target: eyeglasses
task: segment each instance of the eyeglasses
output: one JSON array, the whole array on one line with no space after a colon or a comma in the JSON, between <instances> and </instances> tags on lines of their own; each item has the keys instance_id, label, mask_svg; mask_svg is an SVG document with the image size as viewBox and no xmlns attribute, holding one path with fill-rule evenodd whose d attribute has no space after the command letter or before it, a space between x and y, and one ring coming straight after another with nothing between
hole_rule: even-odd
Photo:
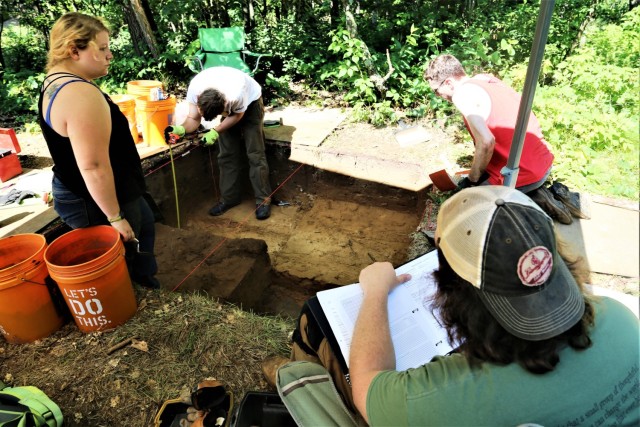
<instances>
[{"instance_id":1,"label":"eyeglasses","mask_svg":"<svg viewBox=\"0 0 640 427\"><path fill-rule=\"evenodd\" d=\"M443 80L442 80L440 84L434 90L435 94L441 97L440 90L442 86L448 79L446 78Z\"/></svg>"}]
</instances>

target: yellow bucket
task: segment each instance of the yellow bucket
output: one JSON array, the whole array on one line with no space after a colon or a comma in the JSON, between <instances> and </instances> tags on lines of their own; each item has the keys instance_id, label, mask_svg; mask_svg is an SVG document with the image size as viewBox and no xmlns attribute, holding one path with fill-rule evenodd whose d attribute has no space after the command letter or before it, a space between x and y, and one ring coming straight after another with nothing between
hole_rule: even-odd
<instances>
[{"instance_id":1,"label":"yellow bucket","mask_svg":"<svg viewBox=\"0 0 640 427\"><path fill-rule=\"evenodd\" d=\"M137 123L135 109L135 97L130 95L111 95L111 99L117 104L120 110L125 116L127 119L129 124L129 128L134 141L136 144L141 141L139 141L139 132L137 127Z\"/></svg>"},{"instance_id":2,"label":"yellow bucket","mask_svg":"<svg viewBox=\"0 0 640 427\"><path fill-rule=\"evenodd\" d=\"M164 129L171 124L173 124L173 117L175 112L176 98L172 96L164 100L150 101L148 97L140 97L136 99L136 114L138 118L138 122L141 126L143 140L150 146L159 146L166 145L164 134Z\"/></svg>"}]
</instances>

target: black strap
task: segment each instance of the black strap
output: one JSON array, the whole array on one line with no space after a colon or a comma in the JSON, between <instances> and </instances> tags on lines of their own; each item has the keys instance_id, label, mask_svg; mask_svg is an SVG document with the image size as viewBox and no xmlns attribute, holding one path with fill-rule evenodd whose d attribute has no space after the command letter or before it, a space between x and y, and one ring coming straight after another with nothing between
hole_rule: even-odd
<instances>
[{"instance_id":1,"label":"black strap","mask_svg":"<svg viewBox=\"0 0 640 427\"><path fill-rule=\"evenodd\" d=\"M93 84L93 83L79 76L72 73L64 72L57 72L47 75L45 78L45 83L42 84L41 92L44 92L51 84L60 79L65 78L75 78L84 81L88 83ZM55 76L56 78L50 79Z\"/></svg>"},{"instance_id":2,"label":"black strap","mask_svg":"<svg viewBox=\"0 0 640 427\"><path fill-rule=\"evenodd\" d=\"M45 279L45 285L49 293L55 309L58 315L67 321L72 318L71 312L62 295L59 287L55 281L48 275Z\"/></svg>"},{"instance_id":3,"label":"black strap","mask_svg":"<svg viewBox=\"0 0 640 427\"><path fill-rule=\"evenodd\" d=\"M329 345L344 374L348 376L349 369L336 338L316 295L305 301L300 315L307 314L307 327L306 332L308 341L315 351L309 354L315 355L316 354L322 340L326 338ZM299 325L296 331L299 331Z\"/></svg>"}]
</instances>

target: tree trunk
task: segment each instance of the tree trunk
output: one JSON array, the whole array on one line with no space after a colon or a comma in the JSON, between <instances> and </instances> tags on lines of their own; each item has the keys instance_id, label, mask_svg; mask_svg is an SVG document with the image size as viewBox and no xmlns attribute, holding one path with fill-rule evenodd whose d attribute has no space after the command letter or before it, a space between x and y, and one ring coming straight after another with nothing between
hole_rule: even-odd
<instances>
[{"instance_id":1,"label":"tree trunk","mask_svg":"<svg viewBox=\"0 0 640 427\"><path fill-rule=\"evenodd\" d=\"M143 56L146 51L150 52L154 59L158 57L158 52L157 43L150 24L140 0L124 0L123 3L124 12L128 25L135 51L138 56Z\"/></svg>"},{"instance_id":2,"label":"tree trunk","mask_svg":"<svg viewBox=\"0 0 640 427\"><path fill-rule=\"evenodd\" d=\"M589 11L580 26L577 33L574 41L565 54L563 59L565 60L573 53L575 49L579 47L580 43L580 39L581 39L587 27L595 18L595 4Z\"/></svg>"},{"instance_id":3,"label":"tree trunk","mask_svg":"<svg viewBox=\"0 0 640 427\"><path fill-rule=\"evenodd\" d=\"M231 19L229 15L227 7L226 6L223 10L219 11L220 21L218 22L220 22L219 26L222 27L230 27L231 25Z\"/></svg>"},{"instance_id":4,"label":"tree trunk","mask_svg":"<svg viewBox=\"0 0 640 427\"><path fill-rule=\"evenodd\" d=\"M2 35L4 28L4 17L0 16L0 65L1 67L0 72L0 76L2 76L3 75L6 68L6 64L4 58L2 48Z\"/></svg>"},{"instance_id":5,"label":"tree trunk","mask_svg":"<svg viewBox=\"0 0 640 427\"><path fill-rule=\"evenodd\" d=\"M147 19L153 34L157 34L158 32L158 28L153 15L151 7L148 0L139 0L141 1L141 5L144 12L144 14Z\"/></svg>"},{"instance_id":6,"label":"tree trunk","mask_svg":"<svg viewBox=\"0 0 640 427\"><path fill-rule=\"evenodd\" d=\"M339 22L340 22L340 9L339 4L340 4L338 0L332 0L331 4L330 17L330 22L331 28L335 28L337 27Z\"/></svg>"},{"instance_id":7,"label":"tree trunk","mask_svg":"<svg viewBox=\"0 0 640 427\"><path fill-rule=\"evenodd\" d=\"M393 68L389 59L389 71L386 76L382 77L379 73L371 55L367 45L361 39L358 33L357 24L351 10L351 4L352 0L342 0L346 21L346 26L351 38L358 39L362 41L365 68L366 68L369 75L369 78L373 83L376 88L383 97L386 93L387 89L385 84L393 71Z\"/></svg>"},{"instance_id":8,"label":"tree trunk","mask_svg":"<svg viewBox=\"0 0 640 427\"><path fill-rule=\"evenodd\" d=\"M245 0L242 5L242 9L244 20L244 24L245 32L250 33L255 26L255 18L253 2L252 0Z\"/></svg>"}]
</instances>

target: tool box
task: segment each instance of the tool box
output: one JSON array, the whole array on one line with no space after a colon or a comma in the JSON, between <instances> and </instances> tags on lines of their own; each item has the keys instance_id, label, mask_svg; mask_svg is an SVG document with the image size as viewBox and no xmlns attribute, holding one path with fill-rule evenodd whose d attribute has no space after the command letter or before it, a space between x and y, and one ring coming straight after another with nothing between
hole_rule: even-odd
<instances>
[{"instance_id":1,"label":"tool box","mask_svg":"<svg viewBox=\"0 0 640 427\"><path fill-rule=\"evenodd\" d=\"M253 426L270 427L296 427L296 424L278 394L273 392L265 392L251 391L246 393L235 413L232 419L231 427L249 427Z\"/></svg>"},{"instance_id":2,"label":"tool box","mask_svg":"<svg viewBox=\"0 0 640 427\"><path fill-rule=\"evenodd\" d=\"M14 130L9 128L0 128L0 183L3 183L16 176L22 173L22 168L17 155L21 150Z\"/></svg>"}]
</instances>

